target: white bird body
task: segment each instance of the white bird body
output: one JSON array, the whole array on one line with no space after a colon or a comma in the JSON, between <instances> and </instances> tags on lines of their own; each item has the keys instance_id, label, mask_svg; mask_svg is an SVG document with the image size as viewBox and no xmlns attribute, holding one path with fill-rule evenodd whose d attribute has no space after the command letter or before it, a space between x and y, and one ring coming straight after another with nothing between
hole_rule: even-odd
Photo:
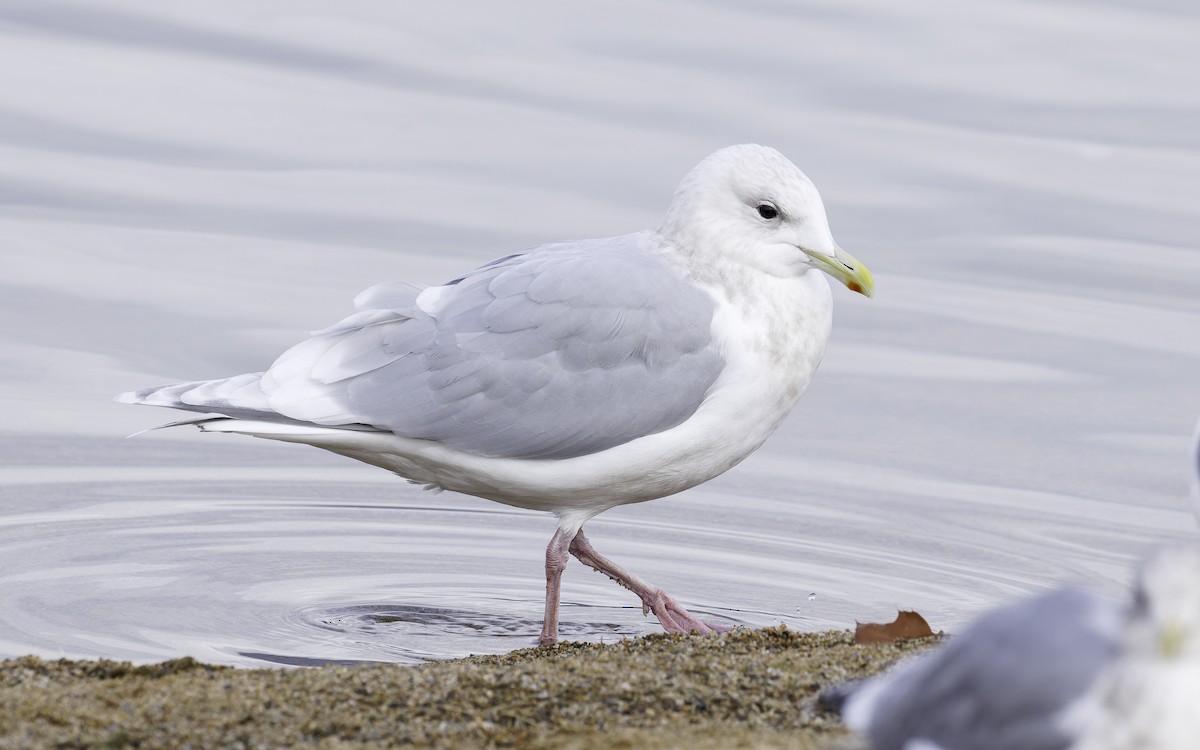
<instances>
[{"instance_id":1,"label":"white bird body","mask_svg":"<svg viewBox=\"0 0 1200 750\"><path fill-rule=\"evenodd\" d=\"M1200 711L1196 710L1200 697L1200 664L1184 662L1167 664L1147 658L1138 665L1127 660L1102 677L1097 685L1096 696L1098 703L1087 712L1091 721L1084 726L1082 736L1069 750L1193 750L1200 745Z\"/></svg>"},{"instance_id":2,"label":"white bird body","mask_svg":"<svg viewBox=\"0 0 1200 750\"><path fill-rule=\"evenodd\" d=\"M1147 560L1139 574L1138 591L1131 606L1119 656L1105 670L1067 718L1078 737L1070 750L1192 750L1200 746L1200 547L1193 545L1167 548Z\"/></svg>"},{"instance_id":3,"label":"white bird body","mask_svg":"<svg viewBox=\"0 0 1200 750\"><path fill-rule=\"evenodd\" d=\"M718 301L712 324L713 338L727 363L717 382L693 416L677 426L596 453L565 459L525 459L479 456L436 442L399 436L395 433L247 420L223 420L199 424L204 431L237 433L316 446L380 467L412 481L433 487L482 497L513 506L555 513L564 527L578 529L593 516L617 505L640 502L674 494L712 479L746 458L776 430L808 386L824 353L832 322L831 293L823 274L812 272L793 278L751 278L742 293L744 300L773 300L771 304L735 305L723 288L702 287ZM796 320L809 321L808 327L795 326Z\"/></svg>"},{"instance_id":4,"label":"white bird body","mask_svg":"<svg viewBox=\"0 0 1200 750\"><path fill-rule=\"evenodd\" d=\"M121 395L119 400L219 415L192 421L202 429L313 445L386 469L414 482L558 515L559 529L547 551L547 616L541 641L553 642L557 627L558 577L569 553L635 591L670 631L713 630L665 595L596 554L581 532L584 522L608 508L670 495L714 478L744 459L772 434L803 394L822 358L831 330L832 296L823 271L868 297L874 289L870 272L833 241L819 195L809 179L777 151L758 146L734 146L712 154L684 177L659 228L629 235L548 245L494 261L440 286L423 289L386 283L358 295L355 314L289 349L266 371L217 380L159 386Z\"/></svg>"}]
</instances>

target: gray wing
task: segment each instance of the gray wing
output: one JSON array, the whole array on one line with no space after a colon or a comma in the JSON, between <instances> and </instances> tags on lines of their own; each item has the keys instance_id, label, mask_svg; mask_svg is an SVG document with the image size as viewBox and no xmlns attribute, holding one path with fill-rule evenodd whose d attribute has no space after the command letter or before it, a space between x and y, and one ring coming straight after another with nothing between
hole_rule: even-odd
<instances>
[{"instance_id":1,"label":"gray wing","mask_svg":"<svg viewBox=\"0 0 1200 750\"><path fill-rule=\"evenodd\" d=\"M1064 589L991 612L936 652L895 672L877 697L866 732L874 750L902 750L910 739L925 739L947 749L998 750L1017 747L1026 750L1065 750L1072 741L1062 723L1061 711L1081 697L1118 651L1119 611L1116 606L1078 589Z\"/></svg>"},{"instance_id":2,"label":"gray wing","mask_svg":"<svg viewBox=\"0 0 1200 750\"><path fill-rule=\"evenodd\" d=\"M359 312L337 325L317 333L279 358L261 380L272 409L286 417L327 425L365 424L407 437L433 440L480 455L527 458L565 458L594 453L680 424L697 410L725 364L710 335L715 304L709 295L686 282L654 253L645 234L553 245L494 262L416 297L389 286L369 290L358 298Z\"/></svg>"}]
</instances>

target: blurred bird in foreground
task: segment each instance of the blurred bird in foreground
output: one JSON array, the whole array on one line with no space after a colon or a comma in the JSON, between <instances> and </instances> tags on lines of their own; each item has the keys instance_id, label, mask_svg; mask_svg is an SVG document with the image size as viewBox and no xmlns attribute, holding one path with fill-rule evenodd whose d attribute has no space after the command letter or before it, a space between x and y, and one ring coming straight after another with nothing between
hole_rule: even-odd
<instances>
[{"instance_id":1,"label":"blurred bird in foreground","mask_svg":"<svg viewBox=\"0 0 1200 750\"><path fill-rule=\"evenodd\" d=\"M1075 588L1064 588L989 612L945 645L875 678L826 692L821 701L841 712L844 723L862 735L874 750L1193 750L1200 745L1200 544L1162 548L1140 566L1130 602L1118 604ZM1200 504L1200 426L1193 449L1193 496Z\"/></svg>"}]
</instances>

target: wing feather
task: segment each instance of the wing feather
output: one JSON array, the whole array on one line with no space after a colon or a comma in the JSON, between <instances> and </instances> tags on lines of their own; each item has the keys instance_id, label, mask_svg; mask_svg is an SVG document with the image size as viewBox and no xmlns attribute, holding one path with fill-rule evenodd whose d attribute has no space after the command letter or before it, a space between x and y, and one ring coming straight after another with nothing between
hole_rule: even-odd
<instances>
[{"instance_id":1,"label":"wing feather","mask_svg":"<svg viewBox=\"0 0 1200 750\"><path fill-rule=\"evenodd\" d=\"M326 425L366 424L404 436L434 440L481 455L529 458L563 458L595 452L677 425L696 411L724 365L710 334L714 303L708 294L690 285L653 252L645 233L618 238L551 245L489 264L445 285L421 291L407 286L379 285L357 297L357 313L292 348L278 359L261 382L273 408L285 416Z\"/></svg>"}]
</instances>

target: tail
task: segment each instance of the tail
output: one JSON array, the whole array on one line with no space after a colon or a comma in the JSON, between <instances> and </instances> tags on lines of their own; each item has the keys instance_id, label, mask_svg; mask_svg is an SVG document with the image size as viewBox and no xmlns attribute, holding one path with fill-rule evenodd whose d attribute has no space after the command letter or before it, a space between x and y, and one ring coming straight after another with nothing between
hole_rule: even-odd
<instances>
[{"instance_id":1,"label":"tail","mask_svg":"<svg viewBox=\"0 0 1200 750\"><path fill-rule=\"evenodd\" d=\"M121 403L150 405L166 407L237 419L276 421L292 421L271 408L268 397L261 387L262 373L250 373L223 379L182 383L156 386L119 394L115 400Z\"/></svg>"},{"instance_id":2,"label":"tail","mask_svg":"<svg viewBox=\"0 0 1200 750\"><path fill-rule=\"evenodd\" d=\"M368 425L356 424L324 426L286 416L274 410L261 386L262 373L252 373L222 379L155 386L120 394L115 398L116 402L167 407L201 413L205 416L168 423L151 429L159 429L191 424L206 432L222 432L244 434L271 439L322 445L331 441L334 446L348 434L380 431Z\"/></svg>"}]
</instances>

